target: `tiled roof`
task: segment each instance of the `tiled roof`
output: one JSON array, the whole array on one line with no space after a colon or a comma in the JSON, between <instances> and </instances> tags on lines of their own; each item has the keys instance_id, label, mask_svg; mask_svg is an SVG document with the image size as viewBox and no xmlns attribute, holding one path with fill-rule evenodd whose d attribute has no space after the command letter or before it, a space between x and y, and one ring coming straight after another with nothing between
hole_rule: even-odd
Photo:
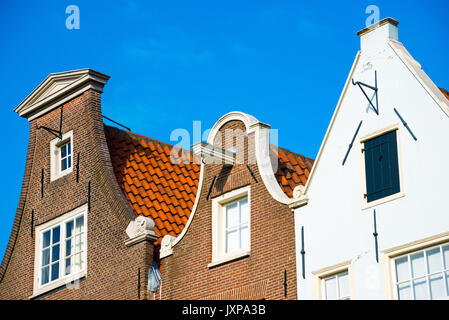
<instances>
[{"instance_id":1,"label":"tiled roof","mask_svg":"<svg viewBox=\"0 0 449 320\"><path fill-rule=\"evenodd\" d=\"M192 152L176 147L178 157L175 156L175 160L189 160L175 164L170 159L174 146L127 131L105 125L105 134L115 175L119 184L136 215L143 215L152 218L155 224L155 233L159 236L158 245L161 241L162 237L168 234L176 237L181 233L187 222L194 204L199 182L200 168L198 159L194 163ZM275 176L285 194L291 199L294 187L299 184L304 185L309 175L313 160L285 149L271 146L271 151L273 155L278 157L278 169Z\"/></svg>"},{"instance_id":2,"label":"tiled roof","mask_svg":"<svg viewBox=\"0 0 449 320\"><path fill-rule=\"evenodd\" d=\"M119 184L136 215L142 215L152 218L155 224L155 232L160 238L156 244L160 243L163 236L168 234L175 236L180 234L187 222L194 203L199 181L200 165L193 163L192 153L179 148L181 157L176 159L188 159L190 163L173 164L170 160L172 145L129 132L105 125L105 132L114 171Z\"/></svg>"},{"instance_id":3,"label":"tiled roof","mask_svg":"<svg viewBox=\"0 0 449 320\"><path fill-rule=\"evenodd\" d=\"M442 88L439 88L440 90L447 99L449 100L449 93L446 89Z\"/></svg>"},{"instance_id":4,"label":"tiled roof","mask_svg":"<svg viewBox=\"0 0 449 320\"><path fill-rule=\"evenodd\" d=\"M314 160L292 152L288 149L277 147L271 144L271 152L278 157L278 167L275 176L281 188L289 198L293 198L293 189L298 185L305 185L312 167Z\"/></svg>"}]
</instances>

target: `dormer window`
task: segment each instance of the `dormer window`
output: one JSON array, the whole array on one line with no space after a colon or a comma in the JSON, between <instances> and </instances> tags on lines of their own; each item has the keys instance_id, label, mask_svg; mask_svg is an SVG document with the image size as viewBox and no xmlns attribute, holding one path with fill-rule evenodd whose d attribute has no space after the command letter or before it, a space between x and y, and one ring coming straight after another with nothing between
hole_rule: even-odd
<instances>
[{"instance_id":1,"label":"dormer window","mask_svg":"<svg viewBox=\"0 0 449 320\"><path fill-rule=\"evenodd\" d=\"M51 182L63 176L72 172L73 170L73 130L63 135L61 139L57 138L51 141L50 145L51 153Z\"/></svg>"}]
</instances>

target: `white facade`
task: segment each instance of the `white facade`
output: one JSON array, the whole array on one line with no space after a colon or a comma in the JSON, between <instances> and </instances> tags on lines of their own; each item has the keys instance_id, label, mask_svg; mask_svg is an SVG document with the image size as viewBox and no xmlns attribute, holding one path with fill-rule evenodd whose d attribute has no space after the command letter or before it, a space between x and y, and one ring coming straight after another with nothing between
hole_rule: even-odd
<instances>
[{"instance_id":1,"label":"white facade","mask_svg":"<svg viewBox=\"0 0 449 320\"><path fill-rule=\"evenodd\" d=\"M361 48L356 57L306 186L303 198L308 199L305 205L294 208L297 258L298 299L323 299L322 277L344 270L349 270L349 288L351 299L396 299L397 295L392 283L395 279L393 256L449 240L449 208L448 204L449 160L449 102L398 40L397 22L392 19L385 19L369 29L361 32ZM399 165L401 176L401 193L389 201L372 206L363 204L365 176L363 168L364 162L361 138L392 126L397 126ZM377 77L379 116L374 112L359 87L350 80L359 81L374 86L375 70ZM376 209L379 263L376 261L373 213ZM344 165L342 163L351 141L361 120L363 121ZM395 107L416 137L416 142L395 112ZM303 264L301 227L304 231L304 243L305 279L303 279ZM374 91L365 88L366 92L375 105Z\"/></svg>"}]
</instances>

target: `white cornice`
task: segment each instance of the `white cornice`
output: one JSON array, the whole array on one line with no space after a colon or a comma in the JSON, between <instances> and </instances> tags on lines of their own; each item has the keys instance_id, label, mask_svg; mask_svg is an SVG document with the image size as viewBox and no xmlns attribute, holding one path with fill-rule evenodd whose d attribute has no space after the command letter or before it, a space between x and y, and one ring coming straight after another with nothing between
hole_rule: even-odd
<instances>
[{"instance_id":1,"label":"white cornice","mask_svg":"<svg viewBox=\"0 0 449 320\"><path fill-rule=\"evenodd\" d=\"M277 201L284 204L290 204L297 199L292 199L286 196L276 179L275 175L275 171L271 162L270 155L270 146L269 139L270 125L259 121L254 117L245 113L237 111L233 111L221 117L216 123L210 132L207 142L213 144L216 136L222 126L226 123L233 120L238 120L244 123L248 134L253 133L255 134L255 147L256 161L258 166L259 172L266 187L271 196Z\"/></svg>"},{"instance_id":2,"label":"white cornice","mask_svg":"<svg viewBox=\"0 0 449 320\"><path fill-rule=\"evenodd\" d=\"M87 90L92 89L101 93L104 86L110 77L106 75L90 69L82 69L57 73L52 73L38 86L13 110L26 119L32 120L70 100Z\"/></svg>"},{"instance_id":3,"label":"white cornice","mask_svg":"<svg viewBox=\"0 0 449 320\"><path fill-rule=\"evenodd\" d=\"M388 43L393 50L408 69L419 82L432 98L438 105L449 118L449 102L448 100L434 83L423 70L421 66L410 54L401 42L389 39Z\"/></svg>"},{"instance_id":4,"label":"white cornice","mask_svg":"<svg viewBox=\"0 0 449 320\"><path fill-rule=\"evenodd\" d=\"M192 146L195 155L199 156L208 164L213 163L226 165L226 166L234 164L235 157L235 153L224 149L220 147L203 142L198 142Z\"/></svg>"}]
</instances>

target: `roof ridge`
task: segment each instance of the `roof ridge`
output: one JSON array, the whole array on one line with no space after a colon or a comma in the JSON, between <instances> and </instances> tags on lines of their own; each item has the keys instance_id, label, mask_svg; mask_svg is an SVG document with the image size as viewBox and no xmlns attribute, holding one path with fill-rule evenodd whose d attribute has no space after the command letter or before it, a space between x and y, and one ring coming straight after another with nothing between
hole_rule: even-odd
<instances>
[{"instance_id":1,"label":"roof ridge","mask_svg":"<svg viewBox=\"0 0 449 320\"><path fill-rule=\"evenodd\" d=\"M104 124L104 127L109 130L112 129L126 134L132 138L138 140L138 139L142 139L160 144L163 147L167 146L171 149L173 148L177 148L190 153L193 154L193 150L189 150L182 147L178 146L165 142L152 138L148 137L144 135L140 134L130 131L121 129L114 126L112 126Z\"/></svg>"},{"instance_id":2,"label":"roof ridge","mask_svg":"<svg viewBox=\"0 0 449 320\"><path fill-rule=\"evenodd\" d=\"M285 152L287 152L294 155L294 156L298 156L303 158L307 160L309 160L313 162L316 159L308 157L304 155L290 150L290 149L278 146L270 143L270 146L273 146Z\"/></svg>"}]
</instances>

